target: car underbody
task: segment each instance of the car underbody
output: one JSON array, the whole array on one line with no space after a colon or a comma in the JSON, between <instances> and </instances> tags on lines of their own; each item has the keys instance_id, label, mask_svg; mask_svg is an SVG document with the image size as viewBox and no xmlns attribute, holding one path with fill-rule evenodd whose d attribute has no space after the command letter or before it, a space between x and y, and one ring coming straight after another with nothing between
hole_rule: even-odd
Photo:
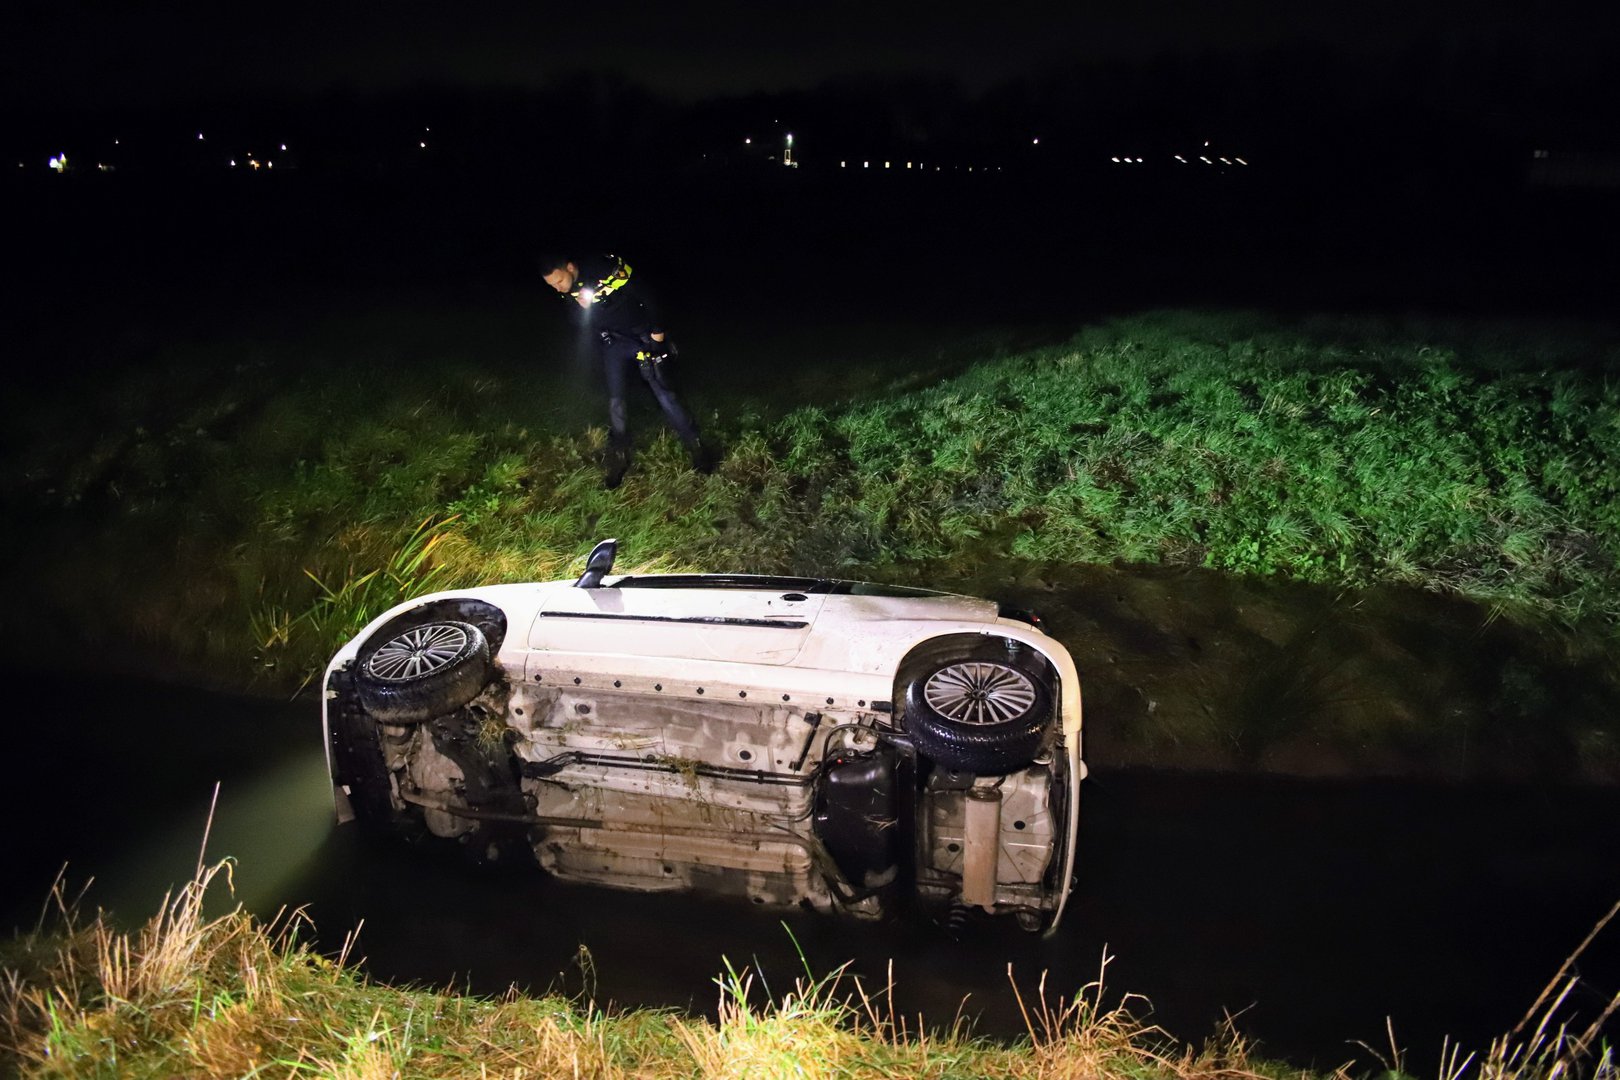
<instances>
[{"instance_id":1,"label":"car underbody","mask_svg":"<svg viewBox=\"0 0 1620 1080\"><path fill-rule=\"evenodd\" d=\"M1037 631L1015 625L938 626L887 673L854 674L785 662L741 663L709 642L704 657L672 658L659 637L642 649L612 655L580 647L579 619L603 619L596 610L558 611L555 590L535 616L524 648L507 639L507 619L532 619L528 611L467 597L419 602L383 618L334 661L327 679L327 730L340 811L408 837L456 842L480 860L530 859L559 879L641 891L692 890L777 908L800 907L864 918L963 906L1012 915L1032 930L1053 926L1069 890L1079 773L1078 724L1052 722L1066 676ZM488 665L448 700L406 701L376 673L418 661L426 648L470 650L462 639L499 637ZM805 596L732 578L726 602L734 609L741 593ZM780 652L782 622L754 632ZM632 611L639 633L653 616ZM567 638L545 638L566 620ZM885 634L900 623L872 621ZM593 601L621 613L621 601Z\"/></svg>"}]
</instances>

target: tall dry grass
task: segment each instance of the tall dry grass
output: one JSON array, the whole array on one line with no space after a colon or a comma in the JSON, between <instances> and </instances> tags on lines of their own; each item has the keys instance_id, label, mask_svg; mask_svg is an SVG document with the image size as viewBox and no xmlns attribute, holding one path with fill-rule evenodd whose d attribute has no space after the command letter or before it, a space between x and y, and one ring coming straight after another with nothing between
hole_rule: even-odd
<instances>
[{"instance_id":1,"label":"tall dry grass","mask_svg":"<svg viewBox=\"0 0 1620 1080\"><path fill-rule=\"evenodd\" d=\"M1201 1046L1180 1045L1135 1015L1140 998L1108 1006L1102 975L1068 999L1049 991L1044 975L1028 992L1008 973L1027 1026L1026 1036L1009 1046L974 1037L961 1018L942 1030L894 1011L892 983L874 991L841 970L817 978L809 970L780 998L760 991L750 971L725 968L716 1021L651 1010L616 1011L587 1000L508 993L497 1000L372 982L347 963L352 934L337 958L324 957L299 938L308 922L295 910L264 924L238 908L215 918L204 917L204 895L230 878L229 861L203 867L140 928L121 931L101 913L87 918L59 880L40 924L11 944L0 989L0 1070L24 1077L324 1077L366 1080L417 1077L789 1078L1006 1077L1015 1080L1239 1080L1311 1075L1256 1059L1234 1024ZM1561 1080L1567 1076L1615 1080L1620 1070L1599 1032L1620 1006L1619 994L1596 1019L1577 1025L1558 1017L1577 981L1576 964L1607 918L1566 962L1519 1026L1476 1056L1449 1047L1432 1074L1444 1080ZM1419 1076L1394 1049L1383 1063L1392 1076ZM1329 1075L1349 1078L1346 1065Z\"/></svg>"}]
</instances>

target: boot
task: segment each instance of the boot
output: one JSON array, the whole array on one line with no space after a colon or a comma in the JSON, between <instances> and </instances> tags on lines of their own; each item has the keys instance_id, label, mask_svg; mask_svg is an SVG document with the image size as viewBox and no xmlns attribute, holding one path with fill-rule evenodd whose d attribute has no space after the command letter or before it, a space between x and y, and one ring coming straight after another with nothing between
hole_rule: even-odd
<instances>
[{"instance_id":1,"label":"boot","mask_svg":"<svg viewBox=\"0 0 1620 1080\"><path fill-rule=\"evenodd\" d=\"M621 484L632 460L631 442L625 433L611 433L610 442L603 460L604 475L603 479L604 487L609 490L617 489Z\"/></svg>"},{"instance_id":2,"label":"boot","mask_svg":"<svg viewBox=\"0 0 1620 1080\"><path fill-rule=\"evenodd\" d=\"M716 466L717 455L700 440L695 440L687 445L693 470L704 475L709 475L713 473Z\"/></svg>"}]
</instances>

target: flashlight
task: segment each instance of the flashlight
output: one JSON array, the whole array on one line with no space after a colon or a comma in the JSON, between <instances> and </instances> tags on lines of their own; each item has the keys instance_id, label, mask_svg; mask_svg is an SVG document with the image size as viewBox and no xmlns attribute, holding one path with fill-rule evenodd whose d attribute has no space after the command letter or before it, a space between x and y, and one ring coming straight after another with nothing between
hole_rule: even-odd
<instances>
[{"instance_id":1,"label":"flashlight","mask_svg":"<svg viewBox=\"0 0 1620 1080\"><path fill-rule=\"evenodd\" d=\"M594 298L595 294L594 289L588 287L581 290L580 296L583 304L588 305L594 302Z\"/></svg>"}]
</instances>

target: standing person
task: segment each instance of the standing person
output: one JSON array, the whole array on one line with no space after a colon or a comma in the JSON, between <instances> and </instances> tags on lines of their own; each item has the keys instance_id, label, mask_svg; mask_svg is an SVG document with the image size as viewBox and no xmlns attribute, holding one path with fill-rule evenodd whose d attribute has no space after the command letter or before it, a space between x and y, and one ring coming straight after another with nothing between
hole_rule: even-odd
<instances>
[{"instance_id":1,"label":"standing person","mask_svg":"<svg viewBox=\"0 0 1620 1080\"><path fill-rule=\"evenodd\" d=\"M665 416L689 452L694 470L710 472L713 464L692 417L676 397L667 372L676 353L643 282L627 262L613 255L587 256L577 260L558 255L546 255L540 261L545 282L568 302L574 319L595 342L607 384L610 440L603 481L608 489L619 487L632 459L632 443L628 430L625 392L628 370L634 366L657 400Z\"/></svg>"}]
</instances>

